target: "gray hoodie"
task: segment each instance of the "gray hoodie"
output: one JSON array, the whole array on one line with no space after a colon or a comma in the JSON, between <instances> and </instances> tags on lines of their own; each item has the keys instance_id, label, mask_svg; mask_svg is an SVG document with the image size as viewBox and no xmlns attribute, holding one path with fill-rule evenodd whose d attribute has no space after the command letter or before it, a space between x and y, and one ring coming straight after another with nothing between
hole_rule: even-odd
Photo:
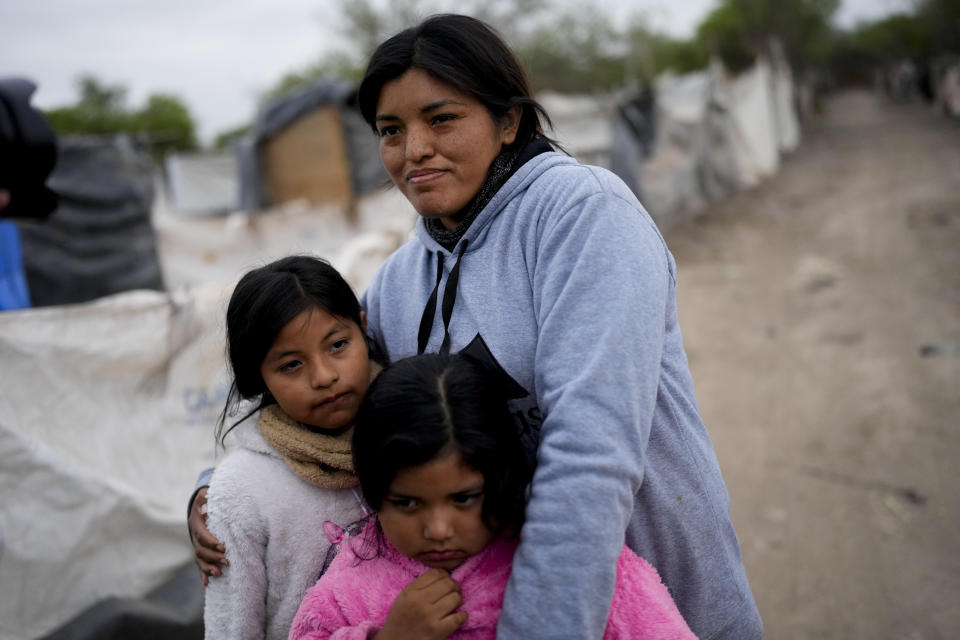
<instances>
[{"instance_id":1,"label":"gray hoodie","mask_svg":"<svg viewBox=\"0 0 960 640\"><path fill-rule=\"evenodd\" d=\"M512 408L526 445L537 464L527 514L498 629L498 639L601 638L614 589L616 557L624 542L657 568L693 631L701 638L760 639L762 627L746 576L729 514L729 500L710 438L700 418L677 319L675 263L653 221L627 187L614 174L556 153L543 153L521 166L486 206L451 253L435 242L418 220L418 235L385 261L363 298L369 333L392 361L425 350L468 351L497 368L514 390Z\"/></svg>"}]
</instances>

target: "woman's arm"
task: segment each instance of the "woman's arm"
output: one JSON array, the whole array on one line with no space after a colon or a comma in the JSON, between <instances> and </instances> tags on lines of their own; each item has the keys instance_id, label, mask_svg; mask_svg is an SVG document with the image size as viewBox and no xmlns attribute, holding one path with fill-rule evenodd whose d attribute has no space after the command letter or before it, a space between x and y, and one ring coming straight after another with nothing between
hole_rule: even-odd
<instances>
[{"instance_id":1,"label":"woman's arm","mask_svg":"<svg viewBox=\"0 0 960 640\"><path fill-rule=\"evenodd\" d=\"M539 331L535 363L537 402L545 414L526 521L508 587L498 629L500 640L562 637L599 638L604 629L614 590L616 563L644 474L645 455L658 391L667 299L672 293L672 277L665 245L650 219L633 200L604 191L594 193L544 218L532 279Z\"/></svg>"},{"instance_id":2,"label":"woman's arm","mask_svg":"<svg viewBox=\"0 0 960 640\"><path fill-rule=\"evenodd\" d=\"M225 555L225 546L215 537L210 533L207 527L207 494L209 482L209 477L212 473L212 468L202 473L197 488L189 501L188 518L188 529L195 554L195 561L201 573L204 587L208 586L210 577L220 577L223 568L229 564ZM204 479L207 471L211 472Z\"/></svg>"}]
</instances>

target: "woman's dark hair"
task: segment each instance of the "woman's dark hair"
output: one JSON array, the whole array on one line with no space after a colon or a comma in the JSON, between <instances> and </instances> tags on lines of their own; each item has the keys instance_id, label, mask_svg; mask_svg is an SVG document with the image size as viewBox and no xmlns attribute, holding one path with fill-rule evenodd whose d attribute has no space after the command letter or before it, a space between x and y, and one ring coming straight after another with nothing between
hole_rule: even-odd
<instances>
[{"instance_id":1,"label":"woman's dark hair","mask_svg":"<svg viewBox=\"0 0 960 640\"><path fill-rule=\"evenodd\" d=\"M462 355L424 354L400 360L386 368L371 385L356 417L352 443L354 465L365 501L376 510L381 506L399 470L424 464L449 451L457 451L466 463L484 476L483 522L497 535L518 535L524 520L526 492L532 473L499 380L477 363Z\"/></svg>"},{"instance_id":2,"label":"woman's dark hair","mask_svg":"<svg viewBox=\"0 0 960 640\"><path fill-rule=\"evenodd\" d=\"M216 438L221 444L229 429L223 430L227 415L243 400L261 398L258 408L274 403L260 372L262 362L277 336L284 326L305 310L316 308L353 322L362 329L361 309L358 299L349 285L335 268L320 258L304 255L295 255L280 259L246 273L238 282L229 301L226 316L227 358L233 374L233 379L226 403L217 425Z\"/></svg>"},{"instance_id":3,"label":"woman's dark hair","mask_svg":"<svg viewBox=\"0 0 960 640\"><path fill-rule=\"evenodd\" d=\"M462 92L473 96L486 107L494 121L499 122L512 107L520 105L522 113L513 147L520 148L539 135L543 135L543 122L552 127L549 116L541 105L533 99L526 75L513 53L496 32L484 22L464 15L441 14L434 16L387 39L372 54L364 77L358 89L358 104L364 118L376 132L376 108L383 85L400 77L410 69L419 69Z\"/></svg>"}]
</instances>

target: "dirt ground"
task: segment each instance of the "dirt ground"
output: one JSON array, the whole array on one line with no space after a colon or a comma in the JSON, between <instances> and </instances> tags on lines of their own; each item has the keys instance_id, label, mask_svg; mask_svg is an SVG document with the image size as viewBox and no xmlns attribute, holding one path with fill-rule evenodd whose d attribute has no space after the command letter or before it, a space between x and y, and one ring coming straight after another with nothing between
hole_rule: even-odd
<instances>
[{"instance_id":1,"label":"dirt ground","mask_svg":"<svg viewBox=\"0 0 960 640\"><path fill-rule=\"evenodd\" d=\"M778 176L710 207L701 218L671 228L666 235L678 264L680 317L703 417L712 435L731 496L733 516L753 590L770 640L845 639L947 640L960 637L960 357L960 124L931 112L927 106L894 104L865 91L834 95L821 116L805 124L802 146L787 158Z\"/></svg>"}]
</instances>

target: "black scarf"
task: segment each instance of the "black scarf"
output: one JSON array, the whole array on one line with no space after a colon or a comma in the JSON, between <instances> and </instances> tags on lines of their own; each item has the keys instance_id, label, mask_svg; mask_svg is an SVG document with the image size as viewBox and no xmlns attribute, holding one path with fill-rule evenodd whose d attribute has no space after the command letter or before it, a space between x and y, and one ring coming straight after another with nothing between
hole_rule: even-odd
<instances>
[{"instance_id":1,"label":"black scarf","mask_svg":"<svg viewBox=\"0 0 960 640\"><path fill-rule=\"evenodd\" d=\"M425 227L430 236L450 252L479 214L508 179L524 164L536 155L553 150L546 138L537 135L523 147L507 148L495 157L484 181L472 199L461 209L459 217L461 221L455 229L447 229L438 218L425 218Z\"/></svg>"}]
</instances>

